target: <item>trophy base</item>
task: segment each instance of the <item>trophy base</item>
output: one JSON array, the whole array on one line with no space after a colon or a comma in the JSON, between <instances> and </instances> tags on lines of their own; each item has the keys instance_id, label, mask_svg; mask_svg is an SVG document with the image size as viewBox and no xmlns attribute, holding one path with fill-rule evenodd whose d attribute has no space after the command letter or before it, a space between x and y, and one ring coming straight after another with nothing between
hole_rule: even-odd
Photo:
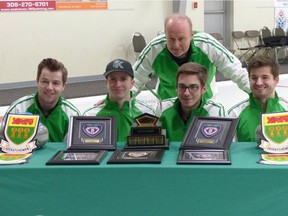
<instances>
[{"instance_id":1,"label":"trophy base","mask_svg":"<svg viewBox=\"0 0 288 216\"><path fill-rule=\"evenodd\" d=\"M162 144L156 144L158 143L153 144L137 145L126 143L126 146L125 144L124 149L169 149L169 143L168 139L165 139L165 142Z\"/></svg>"}]
</instances>

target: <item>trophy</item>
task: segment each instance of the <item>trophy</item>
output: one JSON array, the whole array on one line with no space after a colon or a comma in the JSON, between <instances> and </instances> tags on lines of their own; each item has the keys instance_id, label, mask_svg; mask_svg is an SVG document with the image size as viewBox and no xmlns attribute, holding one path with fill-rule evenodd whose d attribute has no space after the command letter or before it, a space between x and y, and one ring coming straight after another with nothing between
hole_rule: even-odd
<instances>
[{"instance_id":1,"label":"trophy","mask_svg":"<svg viewBox=\"0 0 288 216\"><path fill-rule=\"evenodd\" d=\"M166 130L162 129L161 127L161 123L158 122L158 117L155 116L147 113L145 113L135 118L135 120L136 124L132 125L130 135L128 136L126 148L161 148L168 149L169 147L168 141L166 138Z\"/></svg>"}]
</instances>

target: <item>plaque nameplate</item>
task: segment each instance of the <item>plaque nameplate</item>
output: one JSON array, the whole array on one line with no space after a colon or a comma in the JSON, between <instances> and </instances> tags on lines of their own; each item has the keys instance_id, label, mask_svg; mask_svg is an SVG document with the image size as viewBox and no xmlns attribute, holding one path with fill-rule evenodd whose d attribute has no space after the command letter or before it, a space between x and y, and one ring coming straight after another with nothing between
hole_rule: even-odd
<instances>
[{"instance_id":1,"label":"plaque nameplate","mask_svg":"<svg viewBox=\"0 0 288 216\"><path fill-rule=\"evenodd\" d=\"M59 151L45 164L48 165L99 165L108 152L104 150L85 151L85 150L78 151L70 150L67 150L63 151Z\"/></svg>"},{"instance_id":2,"label":"plaque nameplate","mask_svg":"<svg viewBox=\"0 0 288 216\"><path fill-rule=\"evenodd\" d=\"M139 135L141 136L145 134L150 135L161 135L162 131L160 126L151 127L147 127L143 126L144 127L132 127L131 130L131 134L135 135Z\"/></svg>"},{"instance_id":3,"label":"plaque nameplate","mask_svg":"<svg viewBox=\"0 0 288 216\"><path fill-rule=\"evenodd\" d=\"M144 163L153 163L157 164L161 163L162 158L164 153L164 149L123 149L121 150L117 150L115 151L107 162L107 164L125 164Z\"/></svg>"},{"instance_id":4,"label":"plaque nameplate","mask_svg":"<svg viewBox=\"0 0 288 216\"><path fill-rule=\"evenodd\" d=\"M202 150L198 149L200 150L180 150L178 157L177 165L178 164L225 164L227 165L231 164L230 157L228 150L219 150L221 149L213 150Z\"/></svg>"}]
</instances>

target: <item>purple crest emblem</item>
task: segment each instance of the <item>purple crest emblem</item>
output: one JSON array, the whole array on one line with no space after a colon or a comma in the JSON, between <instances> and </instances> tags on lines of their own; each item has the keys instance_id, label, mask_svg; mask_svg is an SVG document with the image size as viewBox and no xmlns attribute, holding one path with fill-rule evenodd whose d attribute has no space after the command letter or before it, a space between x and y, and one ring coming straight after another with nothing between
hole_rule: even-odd
<instances>
[{"instance_id":1,"label":"purple crest emblem","mask_svg":"<svg viewBox=\"0 0 288 216\"><path fill-rule=\"evenodd\" d=\"M204 136L208 138L210 138L214 136L220 132L222 128L223 127L219 124L205 124L207 125L203 125L201 128L201 131Z\"/></svg>"},{"instance_id":2,"label":"purple crest emblem","mask_svg":"<svg viewBox=\"0 0 288 216\"><path fill-rule=\"evenodd\" d=\"M103 125L98 123L87 123L89 124L85 124L82 128L85 134L89 136L90 137L95 137L101 133L103 129Z\"/></svg>"}]
</instances>

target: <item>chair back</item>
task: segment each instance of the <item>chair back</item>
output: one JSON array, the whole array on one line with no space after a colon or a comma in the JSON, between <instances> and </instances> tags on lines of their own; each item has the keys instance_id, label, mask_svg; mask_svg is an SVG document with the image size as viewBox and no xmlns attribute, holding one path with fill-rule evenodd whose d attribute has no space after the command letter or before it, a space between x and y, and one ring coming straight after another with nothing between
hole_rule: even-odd
<instances>
[{"instance_id":1,"label":"chair back","mask_svg":"<svg viewBox=\"0 0 288 216\"><path fill-rule=\"evenodd\" d=\"M136 32L133 34L132 41L134 52L139 53L144 49L146 45L146 41L143 35L139 32Z\"/></svg>"},{"instance_id":2,"label":"chair back","mask_svg":"<svg viewBox=\"0 0 288 216\"><path fill-rule=\"evenodd\" d=\"M248 44L250 48L261 45L262 43L261 39L261 35L259 31L257 30L246 30L245 33L246 39Z\"/></svg>"},{"instance_id":3,"label":"chair back","mask_svg":"<svg viewBox=\"0 0 288 216\"><path fill-rule=\"evenodd\" d=\"M264 26L260 31L262 41L265 37L266 38L273 36L272 35L271 31L268 27Z\"/></svg>"},{"instance_id":4,"label":"chair back","mask_svg":"<svg viewBox=\"0 0 288 216\"><path fill-rule=\"evenodd\" d=\"M275 36L286 36L285 31L284 32L283 28L279 27L276 27L276 29L275 27L273 31L274 35Z\"/></svg>"},{"instance_id":5,"label":"chair back","mask_svg":"<svg viewBox=\"0 0 288 216\"><path fill-rule=\"evenodd\" d=\"M244 39L245 37L245 35L243 31L233 31L232 34L232 38L235 39Z\"/></svg>"},{"instance_id":6,"label":"chair back","mask_svg":"<svg viewBox=\"0 0 288 216\"><path fill-rule=\"evenodd\" d=\"M234 54L245 66L246 59L251 55L249 45L247 43L246 37L244 32L242 31L232 31L232 37L234 44L236 47Z\"/></svg>"},{"instance_id":7,"label":"chair back","mask_svg":"<svg viewBox=\"0 0 288 216\"><path fill-rule=\"evenodd\" d=\"M244 42L245 36L245 35L243 31L233 31L232 33L232 37L233 41L237 47L237 49L240 49L244 47L247 47L245 40Z\"/></svg>"},{"instance_id":8,"label":"chair back","mask_svg":"<svg viewBox=\"0 0 288 216\"><path fill-rule=\"evenodd\" d=\"M285 37L285 33L283 29L282 30L280 28L274 29L274 35L272 35L272 33L268 27L263 27L261 30L261 34L262 42L265 46L276 47L280 47L284 45L287 45L288 41L286 35ZM276 35L276 31L278 33L279 35ZM282 31L283 30L283 33Z\"/></svg>"},{"instance_id":9,"label":"chair back","mask_svg":"<svg viewBox=\"0 0 288 216\"><path fill-rule=\"evenodd\" d=\"M219 33L208 33L217 40L223 45L224 45L224 37Z\"/></svg>"}]
</instances>

